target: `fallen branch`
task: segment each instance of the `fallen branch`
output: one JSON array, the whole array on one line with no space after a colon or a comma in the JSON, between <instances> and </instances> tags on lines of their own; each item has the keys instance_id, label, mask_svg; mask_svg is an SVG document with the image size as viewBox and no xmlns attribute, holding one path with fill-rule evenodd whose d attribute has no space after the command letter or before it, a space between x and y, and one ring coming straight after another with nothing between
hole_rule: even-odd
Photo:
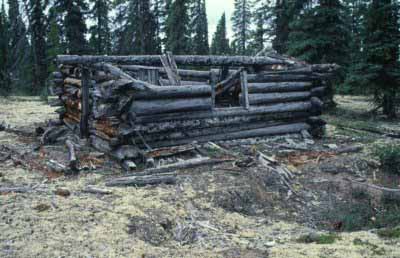
<instances>
[{"instance_id":1,"label":"fallen branch","mask_svg":"<svg viewBox=\"0 0 400 258\"><path fill-rule=\"evenodd\" d=\"M400 189L389 188L367 183L359 182L358 181L347 178L346 180L350 181L350 182L354 183L370 188L378 190L389 193L400 193Z\"/></svg>"},{"instance_id":2,"label":"fallen branch","mask_svg":"<svg viewBox=\"0 0 400 258\"><path fill-rule=\"evenodd\" d=\"M106 181L106 186L114 187L117 186L131 186L129 185L141 187L142 186L150 185L167 184L175 184L176 182L176 173L168 173L170 174L157 175L139 176L135 176L119 178L111 180L107 182Z\"/></svg>"},{"instance_id":3,"label":"fallen branch","mask_svg":"<svg viewBox=\"0 0 400 258\"><path fill-rule=\"evenodd\" d=\"M362 131L376 134L381 135L385 137L391 138L400 139L400 134L391 133L385 132L376 128L361 128L345 125L340 124L336 125L338 128L348 130Z\"/></svg>"},{"instance_id":4,"label":"fallen branch","mask_svg":"<svg viewBox=\"0 0 400 258\"><path fill-rule=\"evenodd\" d=\"M93 186L88 186L81 191L85 193L97 194L108 195L114 193L110 190L106 189L97 188Z\"/></svg>"},{"instance_id":5,"label":"fallen branch","mask_svg":"<svg viewBox=\"0 0 400 258\"><path fill-rule=\"evenodd\" d=\"M141 172L135 173L136 176L142 176L158 174L163 174L178 170L192 168L201 166L212 165L220 164L221 163L233 161L233 159L214 159L206 158L202 157L204 158L199 158L191 159L180 162L167 165L148 169Z\"/></svg>"}]
</instances>

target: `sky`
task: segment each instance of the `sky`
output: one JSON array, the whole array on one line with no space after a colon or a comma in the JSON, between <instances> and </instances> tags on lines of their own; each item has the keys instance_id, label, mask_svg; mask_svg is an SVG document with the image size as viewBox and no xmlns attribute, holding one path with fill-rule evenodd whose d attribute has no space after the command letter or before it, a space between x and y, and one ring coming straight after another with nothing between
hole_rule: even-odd
<instances>
[{"instance_id":1,"label":"sky","mask_svg":"<svg viewBox=\"0 0 400 258\"><path fill-rule=\"evenodd\" d=\"M231 17L234 11L234 0L206 0L206 5L209 27L209 33L210 39L214 33L215 32L218 21L224 12L226 13L228 37L232 37L232 34Z\"/></svg>"}]
</instances>

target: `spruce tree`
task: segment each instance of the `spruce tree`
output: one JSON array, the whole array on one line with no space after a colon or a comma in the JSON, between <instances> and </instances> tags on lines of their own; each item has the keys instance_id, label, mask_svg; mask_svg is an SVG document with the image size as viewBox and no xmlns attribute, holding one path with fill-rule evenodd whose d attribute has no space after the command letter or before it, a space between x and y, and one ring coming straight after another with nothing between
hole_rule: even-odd
<instances>
[{"instance_id":1,"label":"spruce tree","mask_svg":"<svg viewBox=\"0 0 400 258\"><path fill-rule=\"evenodd\" d=\"M8 55L8 71L10 76L12 87L14 91L20 91L31 92L30 83L32 71L31 62L31 47L28 40L27 33L27 29L23 21L22 16L20 10L20 4L19 0L8 0L8 20L9 24L7 32L9 36L9 40L8 44L9 48Z\"/></svg>"},{"instance_id":2,"label":"spruce tree","mask_svg":"<svg viewBox=\"0 0 400 258\"><path fill-rule=\"evenodd\" d=\"M113 2L115 14L113 21L113 26L114 28L112 32L113 37L112 38L112 53L120 55L125 54L129 54L130 49L128 36L126 32L127 31L128 11L127 0L116 0Z\"/></svg>"},{"instance_id":3,"label":"spruce tree","mask_svg":"<svg viewBox=\"0 0 400 258\"><path fill-rule=\"evenodd\" d=\"M33 82L32 80L33 87L31 92L34 94L38 94L45 87L48 74L47 67L46 46L46 42L45 38L46 32L45 16L43 12L46 7L46 3L41 0L30 0L30 8L29 19L31 36L31 40L33 61Z\"/></svg>"},{"instance_id":4,"label":"spruce tree","mask_svg":"<svg viewBox=\"0 0 400 258\"><path fill-rule=\"evenodd\" d=\"M47 60L48 64L48 72L49 74L57 69L56 68L54 61L57 55L63 54L64 52L61 37L62 35L60 26L58 22L56 11L54 8L50 8L49 12L47 32L46 51Z\"/></svg>"},{"instance_id":5,"label":"spruce tree","mask_svg":"<svg viewBox=\"0 0 400 258\"><path fill-rule=\"evenodd\" d=\"M223 13L217 25L216 31L215 32L213 36L211 48L211 54L216 55L228 55L230 52L229 39L227 38L226 17L225 13Z\"/></svg>"},{"instance_id":6,"label":"spruce tree","mask_svg":"<svg viewBox=\"0 0 400 258\"><path fill-rule=\"evenodd\" d=\"M9 25L7 20L7 16L4 5L4 0L3 0L0 12L0 95L5 96L9 95L10 94L11 84L9 75L8 70L8 34L8 27Z\"/></svg>"},{"instance_id":7,"label":"spruce tree","mask_svg":"<svg viewBox=\"0 0 400 258\"><path fill-rule=\"evenodd\" d=\"M316 6L307 5L304 9L302 13L297 16L291 24L288 45L288 54L294 56L311 63L335 63L343 65L346 63L346 59L348 48L348 42L349 40L344 9L342 3L338 0L320 0Z\"/></svg>"},{"instance_id":8,"label":"spruce tree","mask_svg":"<svg viewBox=\"0 0 400 258\"><path fill-rule=\"evenodd\" d=\"M399 49L400 39L398 19L398 3L394 0L373 0L368 9L365 26L366 30L364 47L365 65L361 72L363 72L365 77L365 84L368 88L369 92L373 93L376 105L382 107L384 114L391 118L396 117L396 96L400 90L399 81L400 77L399 56Z\"/></svg>"},{"instance_id":9,"label":"spruce tree","mask_svg":"<svg viewBox=\"0 0 400 258\"><path fill-rule=\"evenodd\" d=\"M192 35L191 39L192 43L191 45L192 49L192 53L198 55L204 55L209 54L210 48L209 50L208 33L208 23L206 11L206 7L205 0L193 0L191 8L191 17L192 17L191 21L190 26L192 30Z\"/></svg>"},{"instance_id":10,"label":"spruce tree","mask_svg":"<svg viewBox=\"0 0 400 258\"><path fill-rule=\"evenodd\" d=\"M235 5L235 9L232 17L233 29L234 32L233 41L236 47L237 54L243 55L248 54L248 47L251 37L251 19L252 15L251 11L252 5L252 0L235 0L234 7Z\"/></svg>"},{"instance_id":11,"label":"spruce tree","mask_svg":"<svg viewBox=\"0 0 400 258\"><path fill-rule=\"evenodd\" d=\"M175 54L185 54L189 52L191 48L190 43L190 31L188 27L189 22L188 9L189 0L176 0L170 4L166 27L166 34L167 38L166 43L166 50L171 51Z\"/></svg>"},{"instance_id":12,"label":"spruce tree","mask_svg":"<svg viewBox=\"0 0 400 258\"><path fill-rule=\"evenodd\" d=\"M90 11L92 18L96 23L92 26L91 26L89 30L91 35L89 43L92 52L99 55L110 54L111 50L111 36L109 20L109 8L111 5L111 0L90 0L93 4L92 8Z\"/></svg>"},{"instance_id":13,"label":"spruce tree","mask_svg":"<svg viewBox=\"0 0 400 258\"><path fill-rule=\"evenodd\" d=\"M165 27L167 15L166 11L167 1L163 0L154 0L153 5L152 12L154 16L155 20L155 41L156 39L154 53L159 54L161 54L162 50L162 46L165 40Z\"/></svg>"},{"instance_id":14,"label":"spruce tree","mask_svg":"<svg viewBox=\"0 0 400 258\"><path fill-rule=\"evenodd\" d=\"M88 7L87 3L83 0L56 0L56 7L58 12L65 14L63 18L62 24L63 34L65 35L66 47L66 52L69 54L87 54L88 48L88 44L86 38L87 29L85 19L85 15L88 11Z\"/></svg>"}]
</instances>

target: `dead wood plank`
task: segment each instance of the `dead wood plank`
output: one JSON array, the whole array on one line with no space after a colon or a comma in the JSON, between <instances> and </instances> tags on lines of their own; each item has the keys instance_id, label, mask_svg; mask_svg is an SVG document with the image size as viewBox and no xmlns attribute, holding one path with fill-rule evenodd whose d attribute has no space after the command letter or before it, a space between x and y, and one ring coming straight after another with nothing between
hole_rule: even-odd
<instances>
[{"instance_id":1,"label":"dead wood plank","mask_svg":"<svg viewBox=\"0 0 400 258\"><path fill-rule=\"evenodd\" d=\"M165 55L161 55L160 58L162 64L167 74L167 76L172 86L173 85L177 85L177 86L181 85L179 76L177 73L177 69L176 64L174 60L171 52L167 52L167 54Z\"/></svg>"},{"instance_id":2,"label":"dead wood plank","mask_svg":"<svg viewBox=\"0 0 400 258\"><path fill-rule=\"evenodd\" d=\"M242 105L245 109L249 109L250 107L249 97L248 90L248 84L247 71L242 71L240 75L241 85L241 101Z\"/></svg>"},{"instance_id":3,"label":"dead wood plank","mask_svg":"<svg viewBox=\"0 0 400 258\"><path fill-rule=\"evenodd\" d=\"M88 69L84 68L82 72L82 88L81 103L82 109L81 113L80 126L80 134L81 138L88 138L89 136L89 132L88 121L90 112L89 107L89 100L90 76L90 72Z\"/></svg>"}]
</instances>

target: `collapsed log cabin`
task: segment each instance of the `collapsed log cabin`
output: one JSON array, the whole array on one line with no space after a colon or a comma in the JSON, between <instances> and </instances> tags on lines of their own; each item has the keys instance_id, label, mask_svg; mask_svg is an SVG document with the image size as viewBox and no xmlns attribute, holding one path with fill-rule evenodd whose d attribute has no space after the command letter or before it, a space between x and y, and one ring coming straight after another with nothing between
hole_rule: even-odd
<instances>
[{"instance_id":1,"label":"collapsed log cabin","mask_svg":"<svg viewBox=\"0 0 400 258\"><path fill-rule=\"evenodd\" d=\"M70 129L89 139L93 146L125 163L140 158L142 154L158 148L182 145L197 142L217 141L297 133L307 131L313 135L319 134L325 122L318 117L321 113L323 96L326 82L338 67L330 64L310 65L284 56L176 56L169 53L162 56L57 56L57 62L59 69L54 75L53 93L59 96L58 102L60 118Z\"/></svg>"}]
</instances>

